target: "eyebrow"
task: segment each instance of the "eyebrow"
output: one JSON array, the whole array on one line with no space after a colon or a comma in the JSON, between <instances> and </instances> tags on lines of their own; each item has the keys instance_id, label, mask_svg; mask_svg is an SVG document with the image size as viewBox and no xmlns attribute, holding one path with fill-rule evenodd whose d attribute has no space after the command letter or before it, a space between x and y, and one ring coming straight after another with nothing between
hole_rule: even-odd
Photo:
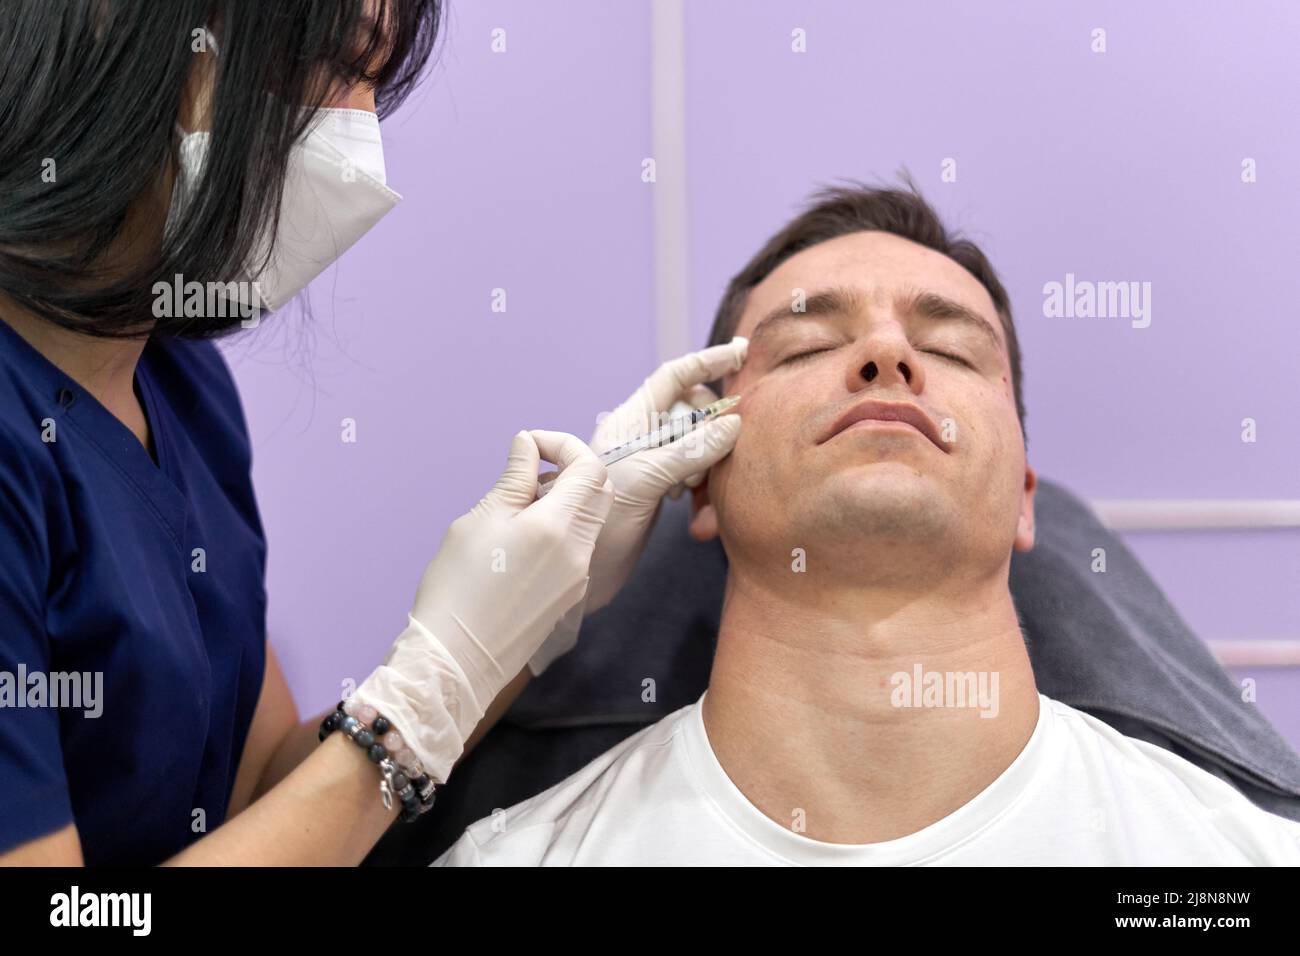
<instances>
[{"instance_id":1,"label":"eyebrow","mask_svg":"<svg viewBox=\"0 0 1300 956\"><path fill-rule=\"evenodd\" d=\"M768 312L756 325L749 337L751 342L757 341L765 331L782 319L802 319L844 315L848 315L861 310L865 298L855 289L836 287L818 291L806 297L801 310L795 311L793 304L777 306Z\"/></svg>"},{"instance_id":2,"label":"eyebrow","mask_svg":"<svg viewBox=\"0 0 1300 956\"><path fill-rule=\"evenodd\" d=\"M965 325L977 327L985 335L996 350L1002 350L1002 341L994 328L980 313L961 303L934 292L914 289L910 289L896 297L895 307L902 314L910 314L933 320L952 320Z\"/></svg>"},{"instance_id":3,"label":"eyebrow","mask_svg":"<svg viewBox=\"0 0 1300 956\"><path fill-rule=\"evenodd\" d=\"M978 328L998 351L1002 348L1001 340L991 324L979 313L971 308L938 293L912 288L899 293L895 299L895 307L900 313L937 321L950 320ZM807 296L802 311L795 311L792 305L781 305L769 311L756 325L750 336L751 343L759 339L760 335L781 319L799 319L833 317L852 314L862 310L865 303L864 296L857 290L844 287L831 287Z\"/></svg>"}]
</instances>

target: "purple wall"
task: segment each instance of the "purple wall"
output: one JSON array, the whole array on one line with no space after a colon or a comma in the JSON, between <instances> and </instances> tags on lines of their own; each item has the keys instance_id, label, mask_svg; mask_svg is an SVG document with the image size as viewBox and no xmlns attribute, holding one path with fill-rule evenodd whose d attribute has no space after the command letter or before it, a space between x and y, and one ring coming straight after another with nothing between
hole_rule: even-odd
<instances>
[{"instance_id":1,"label":"purple wall","mask_svg":"<svg viewBox=\"0 0 1300 956\"><path fill-rule=\"evenodd\" d=\"M1300 498L1300 328L1293 303L1300 300L1300 193L1289 170L1300 151L1297 3L1090 3L1086 9L1035 2L869 4L710 0L685 5L691 330L702 344L724 282L816 184L841 178L890 179L904 165L948 220L984 246L1011 294L1025 358L1030 452L1035 467L1087 497ZM520 427L556 427L587 436L597 412L618 402L655 365L651 188L640 181L640 159L651 155L649 4L565 0L563 4L452 1L441 61L424 87L384 128L390 183L406 201L313 289L316 317L274 320L230 349L254 431L256 479L270 543L271 633L301 707L311 712L336 700L341 676L364 677L401 626L416 582L448 522L471 506L501 469L510 435ZM1198 633L1207 640L1300 639L1300 532L1133 534L1128 539ZM1077 280L1151 282L1151 321L1044 317L1043 284ZM1261 709L1300 746L1300 674L1259 671ZM341 418L357 419L358 443L340 442ZM1241 442L1242 418L1258 421L1258 441ZM495 287L507 289L507 313L489 310ZM490 52L494 27L506 29L507 53ZM1258 181L1242 183L1242 159L1255 159ZM807 53L791 51L793 29L806 30ZM1106 53L1090 50L1096 27L1106 29ZM956 159L956 182L940 180L944 159Z\"/></svg>"}]
</instances>

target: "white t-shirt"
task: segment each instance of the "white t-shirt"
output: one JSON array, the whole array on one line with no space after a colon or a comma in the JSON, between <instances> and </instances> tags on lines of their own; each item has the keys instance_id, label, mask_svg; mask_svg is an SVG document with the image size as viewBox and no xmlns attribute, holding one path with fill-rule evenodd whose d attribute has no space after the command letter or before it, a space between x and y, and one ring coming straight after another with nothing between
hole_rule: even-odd
<instances>
[{"instance_id":1,"label":"white t-shirt","mask_svg":"<svg viewBox=\"0 0 1300 956\"><path fill-rule=\"evenodd\" d=\"M883 842L856 846L816 841L763 815L729 779L710 747L699 700L627 739L556 786L517 805L476 822L434 865L1300 865L1300 824L1259 809L1232 786L1169 751L1122 734L1099 720L1041 694L1037 727L1020 755L985 789L958 810L913 834Z\"/></svg>"}]
</instances>

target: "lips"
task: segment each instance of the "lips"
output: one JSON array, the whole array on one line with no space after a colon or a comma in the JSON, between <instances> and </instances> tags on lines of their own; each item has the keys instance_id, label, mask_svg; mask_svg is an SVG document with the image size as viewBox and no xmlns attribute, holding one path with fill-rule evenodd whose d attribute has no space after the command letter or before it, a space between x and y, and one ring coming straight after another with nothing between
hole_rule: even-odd
<instances>
[{"instance_id":1,"label":"lips","mask_svg":"<svg viewBox=\"0 0 1300 956\"><path fill-rule=\"evenodd\" d=\"M840 416L820 438L818 444L826 442L857 422L868 420L901 422L914 427L942 451L947 451L940 439L937 427L927 414L917 406L909 403L889 402L871 399L859 403Z\"/></svg>"}]
</instances>

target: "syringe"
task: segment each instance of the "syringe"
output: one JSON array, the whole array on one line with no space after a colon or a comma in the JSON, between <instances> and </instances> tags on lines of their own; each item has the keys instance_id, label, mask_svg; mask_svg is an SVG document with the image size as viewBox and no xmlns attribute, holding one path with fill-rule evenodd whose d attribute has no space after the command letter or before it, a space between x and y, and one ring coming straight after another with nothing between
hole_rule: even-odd
<instances>
[{"instance_id":1,"label":"syringe","mask_svg":"<svg viewBox=\"0 0 1300 956\"><path fill-rule=\"evenodd\" d=\"M671 419L662 427L605 451L597 457L607 466L647 449L658 447L676 442L701 426L729 410L739 403L740 395L725 397L709 405ZM552 472L539 478L538 498L548 492L558 472Z\"/></svg>"}]
</instances>

